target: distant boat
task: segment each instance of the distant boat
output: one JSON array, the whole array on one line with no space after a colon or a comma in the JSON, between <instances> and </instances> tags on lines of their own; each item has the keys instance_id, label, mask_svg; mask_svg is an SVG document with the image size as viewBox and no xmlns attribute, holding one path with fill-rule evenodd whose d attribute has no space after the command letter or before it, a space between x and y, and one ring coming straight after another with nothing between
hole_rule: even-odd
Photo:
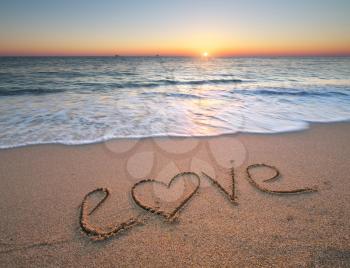
<instances>
[{"instance_id":1,"label":"distant boat","mask_svg":"<svg viewBox=\"0 0 350 268\"><path fill-rule=\"evenodd\" d=\"M116 54L115 53L114 57L120 57L120 55Z\"/></svg>"}]
</instances>

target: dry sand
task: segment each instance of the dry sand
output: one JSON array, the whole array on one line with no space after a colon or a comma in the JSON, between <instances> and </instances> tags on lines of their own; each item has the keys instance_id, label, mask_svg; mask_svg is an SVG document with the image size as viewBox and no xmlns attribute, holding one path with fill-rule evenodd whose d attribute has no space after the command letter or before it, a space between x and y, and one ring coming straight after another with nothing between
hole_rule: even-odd
<instances>
[{"instance_id":1,"label":"dry sand","mask_svg":"<svg viewBox=\"0 0 350 268\"><path fill-rule=\"evenodd\" d=\"M171 266L302 267L350 267L350 123L345 123L313 125L308 131L271 135L246 134L194 139L170 139L116 140L105 143L79 146L45 145L0 150L0 267L94 267L109 266L155 267ZM143 210L134 203L130 195L131 186L141 179L150 178L169 183L172 177L182 171L193 171L199 173L201 184L198 191L181 210L176 221L170 222L159 216ZM90 224L106 230L108 226L138 216L144 220L144 224L131 228L104 241L92 241L79 227L80 205L85 194L98 187L108 187L112 193L103 205L89 218ZM144 202L157 209L171 210L195 188L191 178L174 180L171 190L166 190L160 185L146 185L137 189L137 195ZM261 182L274 174L266 168L255 169L252 174L258 183L269 189L292 189L304 187L317 187L319 192L296 195L274 195L261 192L247 181L246 166L255 163L264 163L276 166L282 174L281 178L272 182ZM198 172L203 171L213 177L230 193L232 187L230 171L231 165L235 166L235 195L238 205L232 204L226 196ZM91 206L103 197L98 193L89 199Z\"/></svg>"}]
</instances>

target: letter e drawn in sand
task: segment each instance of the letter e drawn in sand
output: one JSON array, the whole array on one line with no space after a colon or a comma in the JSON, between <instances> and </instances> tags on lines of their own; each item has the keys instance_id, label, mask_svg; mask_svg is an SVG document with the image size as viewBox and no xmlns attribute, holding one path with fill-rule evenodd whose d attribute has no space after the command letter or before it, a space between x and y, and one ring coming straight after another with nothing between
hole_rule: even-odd
<instances>
[{"instance_id":1,"label":"letter e drawn in sand","mask_svg":"<svg viewBox=\"0 0 350 268\"><path fill-rule=\"evenodd\" d=\"M134 226L143 223L137 218L131 218L123 222L114 225L110 230L106 231L94 226L89 223L89 216L91 215L106 201L110 194L110 191L106 188L98 188L86 194L83 199L81 206L80 216L79 220L80 226L83 232L87 234L91 239L96 241L100 240L104 240ZM105 193L105 195L90 212L88 212L89 208L87 199L92 195L99 192Z\"/></svg>"},{"instance_id":2,"label":"letter e drawn in sand","mask_svg":"<svg viewBox=\"0 0 350 268\"><path fill-rule=\"evenodd\" d=\"M271 190L264 187L257 183L253 178L250 172L251 169L262 167L266 167L271 169L275 171L275 174L270 178L264 180L264 182L270 182L279 178L280 177L280 173L278 169L276 167L262 163L258 164L254 164L250 165L246 168L247 176L248 181L255 187L261 191L266 193L275 194L290 194L309 193L316 192L319 190L312 188L304 188L289 190Z\"/></svg>"}]
</instances>

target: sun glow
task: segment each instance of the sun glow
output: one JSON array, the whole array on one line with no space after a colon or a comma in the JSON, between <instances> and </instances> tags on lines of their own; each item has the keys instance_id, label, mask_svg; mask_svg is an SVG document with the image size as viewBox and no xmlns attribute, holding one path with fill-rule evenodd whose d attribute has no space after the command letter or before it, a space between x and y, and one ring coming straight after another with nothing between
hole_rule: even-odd
<instances>
[{"instance_id":1,"label":"sun glow","mask_svg":"<svg viewBox=\"0 0 350 268\"><path fill-rule=\"evenodd\" d=\"M203 54L202 52L202 56L206 58L209 56L208 52L204 52Z\"/></svg>"}]
</instances>

